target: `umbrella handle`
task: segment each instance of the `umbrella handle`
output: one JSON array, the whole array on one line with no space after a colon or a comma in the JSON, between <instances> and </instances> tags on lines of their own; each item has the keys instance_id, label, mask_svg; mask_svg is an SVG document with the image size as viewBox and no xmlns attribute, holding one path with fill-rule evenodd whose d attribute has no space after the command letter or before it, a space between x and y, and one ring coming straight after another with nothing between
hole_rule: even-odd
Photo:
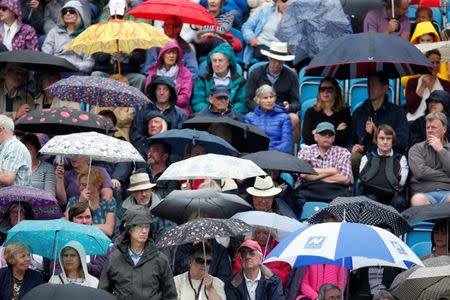
<instances>
[{"instance_id":1,"label":"umbrella handle","mask_svg":"<svg viewBox=\"0 0 450 300\"><path fill-rule=\"evenodd\" d=\"M396 18L395 17L395 0L391 0L391 11L392 19Z\"/></svg>"},{"instance_id":2,"label":"umbrella handle","mask_svg":"<svg viewBox=\"0 0 450 300\"><path fill-rule=\"evenodd\" d=\"M53 253L54 251L53 260L53 267L52 276L56 275L55 274L56 263L57 257L56 258L57 254L58 241L57 236L58 230L55 231L55 235L54 242L55 240L54 248L55 246ZM61 267L63 267L62 265Z\"/></svg>"},{"instance_id":3,"label":"umbrella handle","mask_svg":"<svg viewBox=\"0 0 450 300\"><path fill-rule=\"evenodd\" d=\"M116 54L118 67L118 73L121 78L121 71L120 58L120 54L119 41L117 38L116 43L117 50Z\"/></svg>"}]
</instances>

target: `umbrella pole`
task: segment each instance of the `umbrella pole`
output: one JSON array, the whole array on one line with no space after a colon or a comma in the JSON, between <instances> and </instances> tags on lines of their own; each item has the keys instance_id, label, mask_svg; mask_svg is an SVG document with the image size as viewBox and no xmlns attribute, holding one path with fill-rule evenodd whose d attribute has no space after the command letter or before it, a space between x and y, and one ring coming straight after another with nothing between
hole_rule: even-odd
<instances>
[{"instance_id":1,"label":"umbrella pole","mask_svg":"<svg viewBox=\"0 0 450 300\"><path fill-rule=\"evenodd\" d=\"M345 270L344 266L345 266L344 262L344 258L342 258L341 273L341 299L343 300L344 298L344 288Z\"/></svg>"},{"instance_id":2,"label":"umbrella pole","mask_svg":"<svg viewBox=\"0 0 450 300\"><path fill-rule=\"evenodd\" d=\"M58 245L57 242L58 244L57 236L58 230L56 230L55 233L55 239L54 237L55 243L55 247L53 251L54 252L53 255L53 267L52 276L56 275L55 274L56 263L57 257L56 258L57 254L57 249ZM63 267L62 265L61 267Z\"/></svg>"},{"instance_id":3,"label":"umbrella pole","mask_svg":"<svg viewBox=\"0 0 450 300\"><path fill-rule=\"evenodd\" d=\"M122 76L121 73L120 56L119 41L117 38L116 43L117 50L116 55L118 67L118 72L120 78Z\"/></svg>"},{"instance_id":4,"label":"umbrella pole","mask_svg":"<svg viewBox=\"0 0 450 300\"><path fill-rule=\"evenodd\" d=\"M90 176L92 164L92 156L90 156L89 163L87 178L87 187L89 184L90 180ZM88 201L89 203L89 207L91 203L90 204L90 200Z\"/></svg>"},{"instance_id":5,"label":"umbrella pole","mask_svg":"<svg viewBox=\"0 0 450 300\"><path fill-rule=\"evenodd\" d=\"M391 15L393 20L395 17L395 3L394 1L396 0L391 0Z\"/></svg>"},{"instance_id":6,"label":"umbrella pole","mask_svg":"<svg viewBox=\"0 0 450 300\"><path fill-rule=\"evenodd\" d=\"M267 254L269 241L271 236L271 232L269 228L269 232L267 240L265 245L265 249L264 249L265 251L263 257L264 260Z\"/></svg>"}]
</instances>

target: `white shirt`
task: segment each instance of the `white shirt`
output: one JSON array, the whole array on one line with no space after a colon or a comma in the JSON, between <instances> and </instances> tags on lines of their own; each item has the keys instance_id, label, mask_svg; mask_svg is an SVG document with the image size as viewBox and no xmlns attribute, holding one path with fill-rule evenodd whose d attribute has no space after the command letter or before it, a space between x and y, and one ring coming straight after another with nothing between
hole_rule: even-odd
<instances>
[{"instance_id":1,"label":"white shirt","mask_svg":"<svg viewBox=\"0 0 450 300\"><path fill-rule=\"evenodd\" d=\"M256 291L258 284L259 281L261 277L261 272L262 271L258 270L258 274L255 280L252 280L246 277L245 272L243 272L243 275L245 280L246 286L250 300L256 300Z\"/></svg>"},{"instance_id":2,"label":"white shirt","mask_svg":"<svg viewBox=\"0 0 450 300\"><path fill-rule=\"evenodd\" d=\"M213 74L213 78L215 85L223 85L228 86L229 83L231 79L231 74L230 70L229 70L226 76L222 78L220 77L215 73Z\"/></svg>"},{"instance_id":3,"label":"white shirt","mask_svg":"<svg viewBox=\"0 0 450 300\"><path fill-rule=\"evenodd\" d=\"M431 91L427 88L424 89L422 98L418 108L417 109L415 113L407 113L407 120L409 121L413 121L420 117L424 115L427 107L426 100L428 98L432 91L439 90L443 90L443 88L439 80L437 79L436 79L432 89ZM417 92L422 84L423 80L423 76L421 76L418 81L416 92Z\"/></svg>"},{"instance_id":4,"label":"white shirt","mask_svg":"<svg viewBox=\"0 0 450 300\"><path fill-rule=\"evenodd\" d=\"M8 24L3 23L4 29L3 44L6 46L9 51L12 51L12 40L18 30L18 23L16 19L11 25L11 26L6 25Z\"/></svg>"}]
</instances>

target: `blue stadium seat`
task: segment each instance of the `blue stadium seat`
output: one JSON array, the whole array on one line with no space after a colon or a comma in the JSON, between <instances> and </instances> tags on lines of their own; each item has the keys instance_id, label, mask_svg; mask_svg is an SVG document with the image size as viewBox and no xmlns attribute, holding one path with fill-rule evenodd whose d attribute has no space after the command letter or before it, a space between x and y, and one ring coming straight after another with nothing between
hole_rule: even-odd
<instances>
[{"instance_id":1,"label":"blue stadium seat","mask_svg":"<svg viewBox=\"0 0 450 300\"><path fill-rule=\"evenodd\" d=\"M294 184L295 184L293 176L289 173L285 172L281 172L280 175L281 178L287 182L285 183L287 183L292 187L290 188L294 188Z\"/></svg>"},{"instance_id":2,"label":"blue stadium seat","mask_svg":"<svg viewBox=\"0 0 450 300\"><path fill-rule=\"evenodd\" d=\"M416 244L424 242L431 242L431 235L432 229L434 224L430 222L412 222L410 224L413 229L413 230L409 232L404 235L404 242L410 247L411 247Z\"/></svg>"},{"instance_id":3,"label":"blue stadium seat","mask_svg":"<svg viewBox=\"0 0 450 300\"><path fill-rule=\"evenodd\" d=\"M433 23L436 23L438 25L439 29L439 31L441 31L443 24L443 20L442 13L440 9L441 8L435 7L431 7L433 14Z\"/></svg>"},{"instance_id":4,"label":"blue stadium seat","mask_svg":"<svg viewBox=\"0 0 450 300\"><path fill-rule=\"evenodd\" d=\"M402 106L406 105L406 99L405 92L406 88L401 84L400 85L400 99L399 103L401 107Z\"/></svg>"},{"instance_id":5,"label":"blue stadium seat","mask_svg":"<svg viewBox=\"0 0 450 300\"><path fill-rule=\"evenodd\" d=\"M352 112L363 102L368 98L367 82L367 78L359 78L355 79L352 79L349 81L348 102L351 108ZM395 89L395 80L391 78L388 93L388 97L391 102L393 102L393 97Z\"/></svg>"},{"instance_id":6,"label":"blue stadium seat","mask_svg":"<svg viewBox=\"0 0 450 300\"><path fill-rule=\"evenodd\" d=\"M304 120L304 116L308 108L309 108L316 104L317 100L317 98L312 98L301 102L300 116L301 120Z\"/></svg>"},{"instance_id":7,"label":"blue stadium seat","mask_svg":"<svg viewBox=\"0 0 450 300\"><path fill-rule=\"evenodd\" d=\"M328 204L324 202L305 202L304 206L303 207L302 213L299 219L301 220L299 221L303 221L305 220L321 209L328 206Z\"/></svg>"},{"instance_id":8,"label":"blue stadium seat","mask_svg":"<svg viewBox=\"0 0 450 300\"><path fill-rule=\"evenodd\" d=\"M316 100L318 93L318 89L320 82L323 78L324 77L312 76L306 76L305 73L305 67L300 70L299 75L299 79L300 97L301 98L303 103L303 99L308 99L315 98Z\"/></svg>"},{"instance_id":9,"label":"blue stadium seat","mask_svg":"<svg viewBox=\"0 0 450 300\"><path fill-rule=\"evenodd\" d=\"M429 240L428 242L422 242L415 244L411 247L410 247L413 252L419 257L425 256L431 254L432 250L432 244Z\"/></svg>"},{"instance_id":10,"label":"blue stadium seat","mask_svg":"<svg viewBox=\"0 0 450 300\"><path fill-rule=\"evenodd\" d=\"M208 61L204 60L199 64L199 74L202 74L206 72L207 62ZM238 74L242 76L243 72L242 67L238 64L236 64L237 68L236 66L236 72L237 70Z\"/></svg>"},{"instance_id":11,"label":"blue stadium seat","mask_svg":"<svg viewBox=\"0 0 450 300\"><path fill-rule=\"evenodd\" d=\"M238 63L242 63L243 61L243 55L245 46L245 42L241 31L235 28L231 28L230 33L236 38L240 40L242 46L242 50L239 52L235 53L236 59L236 60Z\"/></svg>"},{"instance_id":12,"label":"blue stadium seat","mask_svg":"<svg viewBox=\"0 0 450 300\"><path fill-rule=\"evenodd\" d=\"M247 72L247 79L253 71L255 69L262 65L268 64L268 62L266 61L261 61L263 62L259 62L255 63L249 67L248 71Z\"/></svg>"},{"instance_id":13,"label":"blue stadium seat","mask_svg":"<svg viewBox=\"0 0 450 300\"><path fill-rule=\"evenodd\" d=\"M408 11L406 15L409 18L411 22L415 22L415 16L418 6L416 5L409 5Z\"/></svg>"}]
</instances>

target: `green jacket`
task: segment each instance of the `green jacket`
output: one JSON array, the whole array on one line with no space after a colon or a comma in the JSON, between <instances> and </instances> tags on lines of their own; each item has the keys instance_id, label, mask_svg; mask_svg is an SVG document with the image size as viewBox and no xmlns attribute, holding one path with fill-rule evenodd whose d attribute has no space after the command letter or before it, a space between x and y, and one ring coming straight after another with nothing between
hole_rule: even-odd
<instances>
[{"instance_id":1,"label":"green jacket","mask_svg":"<svg viewBox=\"0 0 450 300\"><path fill-rule=\"evenodd\" d=\"M238 113L245 114L247 111L245 100L246 91L245 88L245 79L236 72L236 64L234 52L230 45L227 43L222 43L210 52L207 57L207 64L206 73L200 75L194 86L193 96L191 102L192 109L197 112L209 106L210 102L209 103L210 90L214 83L211 61L211 55L217 53L222 53L228 57L230 68L231 79L228 85L230 89L230 104Z\"/></svg>"}]
</instances>

